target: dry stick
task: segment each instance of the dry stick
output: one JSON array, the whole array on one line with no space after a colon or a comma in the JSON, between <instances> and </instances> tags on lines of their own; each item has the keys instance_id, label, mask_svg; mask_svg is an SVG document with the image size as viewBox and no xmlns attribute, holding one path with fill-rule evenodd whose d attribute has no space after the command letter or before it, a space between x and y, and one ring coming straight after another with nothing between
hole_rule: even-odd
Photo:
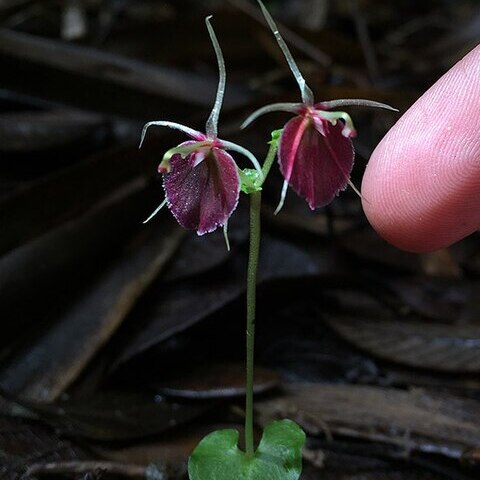
<instances>
[{"instance_id":1,"label":"dry stick","mask_svg":"<svg viewBox=\"0 0 480 480\"><path fill-rule=\"evenodd\" d=\"M332 60L329 56L288 28L283 25L279 24L282 32L282 36L299 50L324 67L328 67L332 65ZM263 24L264 20L261 11L245 0L229 0L230 3L252 18L262 23Z\"/></svg>"},{"instance_id":2,"label":"dry stick","mask_svg":"<svg viewBox=\"0 0 480 480\"><path fill-rule=\"evenodd\" d=\"M133 478L145 478L147 471L150 467L136 465L102 461L72 461L68 462L35 463L28 468L25 476L30 477L40 474L45 475L50 474L54 475L63 474L84 474L96 471L102 471L114 475L120 475Z\"/></svg>"},{"instance_id":3,"label":"dry stick","mask_svg":"<svg viewBox=\"0 0 480 480\"><path fill-rule=\"evenodd\" d=\"M331 57L290 29L282 24L277 22L277 24L281 30L284 38L297 49L321 66L344 76L357 86L365 86L367 79L359 72L344 66L334 65ZM230 4L237 8L255 20L263 24L264 20L260 11L251 4L245 0L228 0Z\"/></svg>"},{"instance_id":4,"label":"dry stick","mask_svg":"<svg viewBox=\"0 0 480 480\"><path fill-rule=\"evenodd\" d=\"M361 11L358 0L350 0L350 6L358 37L365 59L370 79L373 85L377 84L380 78L380 71L376 54L365 17Z\"/></svg>"}]
</instances>

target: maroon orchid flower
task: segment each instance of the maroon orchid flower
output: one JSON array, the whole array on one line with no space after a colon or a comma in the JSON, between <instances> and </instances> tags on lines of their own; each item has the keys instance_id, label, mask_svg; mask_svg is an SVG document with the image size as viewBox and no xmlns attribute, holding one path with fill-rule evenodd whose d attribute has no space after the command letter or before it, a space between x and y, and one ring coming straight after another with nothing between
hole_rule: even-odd
<instances>
[{"instance_id":1,"label":"maroon orchid flower","mask_svg":"<svg viewBox=\"0 0 480 480\"><path fill-rule=\"evenodd\" d=\"M285 179L279 204L275 213L279 212L284 203L288 186L307 201L312 210L330 203L338 193L349 185L360 195L360 193L350 181L350 175L353 168L355 154L351 138L357 134L350 116L342 111L330 111L334 108L348 106L363 106L383 108L394 111L398 111L388 105L368 100L346 99L315 103L313 94L302 75L287 45L281 36L273 19L261 1L257 0L300 88L303 103L280 103L269 105L259 109L248 117L241 127L244 128L261 115L269 112L282 111L297 114L284 126L279 145L278 158L281 172Z\"/></svg>"},{"instance_id":2,"label":"maroon orchid flower","mask_svg":"<svg viewBox=\"0 0 480 480\"><path fill-rule=\"evenodd\" d=\"M259 177L263 178L261 167L253 154L241 146L218 138L218 120L225 90L226 76L225 66L222 52L216 36L210 23L210 17L206 17L206 25L216 53L219 70L219 82L214 106L206 124L206 134L180 124L167 121L153 121L146 124L143 128L140 147L150 126L161 126L179 130L187 134L191 139L166 152L158 168L159 172L164 174L165 199L145 222L147 222L166 205L183 228L196 230L199 236L213 231L221 225L226 229L229 218L237 206L241 187L239 168L227 150L237 151L250 159L258 173Z\"/></svg>"}]
</instances>

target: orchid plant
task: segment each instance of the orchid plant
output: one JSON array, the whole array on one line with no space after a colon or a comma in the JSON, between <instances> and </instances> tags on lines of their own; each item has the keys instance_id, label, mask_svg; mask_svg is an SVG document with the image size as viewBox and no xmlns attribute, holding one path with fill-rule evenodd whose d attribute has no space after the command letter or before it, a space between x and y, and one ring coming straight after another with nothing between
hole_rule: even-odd
<instances>
[{"instance_id":1,"label":"orchid plant","mask_svg":"<svg viewBox=\"0 0 480 480\"><path fill-rule=\"evenodd\" d=\"M145 222L149 222L166 204L176 219L184 228L196 230L199 235L212 232L219 226L227 227L228 220L238 204L240 189L240 178L241 172L228 150L237 152L247 157L252 163L258 174L258 178L264 179L262 170L255 156L248 150L236 144L218 138L218 121L225 91L226 73L223 55L217 38L210 22L211 16L206 18L206 25L216 53L219 71L219 82L215 102L203 133L181 124L167 121L153 121L146 124L143 129L140 146L142 145L149 126L161 126L179 130L188 135L191 139L167 151L158 168L159 173L164 174L165 199Z\"/></svg>"},{"instance_id":2,"label":"orchid plant","mask_svg":"<svg viewBox=\"0 0 480 480\"><path fill-rule=\"evenodd\" d=\"M332 110L344 106L366 106L396 110L387 105L367 100L349 99L315 103L313 96L274 21L261 0L257 0L299 86L302 99L302 103L278 103L264 107L251 114L241 127L245 127L261 115L275 111L284 111L296 114L282 129L273 131L269 149L262 166L250 151L241 146L218 137L218 122L226 84L226 73L223 55L209 17L206 18L206 24L218 61L219 81L215 102L203 133L181 124L162 120L147 123L143 128L140 147L150 126L168 127L184 132L190 139L167 151L158 168L163 177L165 199L146 221L150 220L166 204L181 226L203 235L223 226L228 249L228 220L237 206L241 191L250 196L250 240L247 279L247 340L245 424L245 448L243 452L238 446L239 434L237 430L219 430L207 435L199 444L190 457L188 467L190 480L296 480L300 477L302 466L301 450L305 441L305 434L297 424L290 420L279 420L265 427L261 441L256 449L254 443L253 412L254 360L254 334L257 272L260 247L260 219L262 187L277 156L284 183L276 213L280 211L284 203L288 186L306 200L312 210L330 203L338 193L349 185L360 195L350 180L354 159L354 150L351 138L356 134L351 118L346 112ZM244 155L251 163L253 168L240 169L229 151Z\"/></svg>"}]
</instances>

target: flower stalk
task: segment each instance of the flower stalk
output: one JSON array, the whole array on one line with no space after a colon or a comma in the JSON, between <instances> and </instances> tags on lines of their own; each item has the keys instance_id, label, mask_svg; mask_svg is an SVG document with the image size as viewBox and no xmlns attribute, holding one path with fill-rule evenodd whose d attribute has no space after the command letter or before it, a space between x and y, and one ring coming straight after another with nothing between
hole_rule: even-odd
<instances>
[{"instance_id":1,"label":"flower stalk","mask_svg":"<svg viewBox=\"0 0 480 480\"><path fill-rule=\"evenodd\" d=\"M261 226L261 191L250 193L250 230L249 253L247 276L247 317L246 340L246 392L245 415L245 447L247 457L252 457L254 453L253 414L254 365L255 327L256 305L256 291L258 267L260 248Z\"/></svg>"},{"instance_id":2,"label":"flower stalk","mask_svg":"<svg viewBox=\"0 0 480 480\"><path fill-rule=\"evenodd\" d=\"M245 449L247 457L253 457L254 452L253 415L254 373L255 322L256 314L256 299L258 264L259 262L261 231L261 214L262 194L261 189L275 160L281 131L273 131L269 150L266 156L262 169L263 176L258 182L256 190L250 193L250 210L249 253L247 275L247 283L246 310L247 314L246 335L246 388L245 411Z\"/></svg>"},{"instance_id":3,"label":"flower stalk","mask_svg":"<svg viewBox=\"0 0 480 480\"><path fill-rule=\"evenodd\" d=\"M263 185L276 159L284 179L280 200L275 215L282 208L289 186L305 199L312 210L330 203L337 194L349 185L357 191L350 180L354 159L353 137L357 134L350 115L337 109L346 106L364 106L394 110L387 105L369 100L345 99L315 103L314 97L276 25L261 0L257 0L297 82L301 93L301 103L278 103L261 108L249 116L243 124L242 129L264 114L277 111L287 112L294 115L281 129L273 131L268 152L262 166L253 153L244 147L218 137L218 125L226 84L226 70L223 55L209 16L205 21L216 55L219 73L219 80L215 102L203 132L175 122L160 120L147 123L142 130L140 147L150 126L171 128L183 132L189 139L166 151L157 169L163 176L165 199L146 221L150 219L166 205L181 226L202 235L223 227L227 249L231 250L228 239L228 220L236 208L241 192L250 196L249 248L246 284L246 361L245 400L245 448L243 452L238 446L239 431L233 430L218 430L206 436L197 446L190 457L188 465L189 480L201 480L241 478L252 480L299 480L302 468L301 450L305 442L305 434L297 424L289 420L283 420L267 425L257 448L254 441L254 369L257 280L261 243L261 213ZM241 168L229 152L248 158L253 168Z\"/></svg>"}]
</instances>

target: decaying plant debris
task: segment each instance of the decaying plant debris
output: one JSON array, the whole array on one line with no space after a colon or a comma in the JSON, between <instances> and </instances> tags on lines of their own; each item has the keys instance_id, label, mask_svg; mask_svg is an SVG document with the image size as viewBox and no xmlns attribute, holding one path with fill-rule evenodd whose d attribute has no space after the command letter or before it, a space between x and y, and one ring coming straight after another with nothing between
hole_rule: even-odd
<instances>
[{"instance_id":1,"label":"decaying plant debris","mask_svg":"<svg viewBox=\"0 0 480 480\"><path fill-rule=\"evenodd\" d=\"M222 133L258 151L276 121L279 128L286 120L279 114L242 133L238 127L245 116L266 102L297 98L294 85L269 34L247 1L210 2L96 1L47 2L12 0L0 3L0 229L0 478L134 478L184 478L186 458L197 441L214 427L241 425L243 384L243 299L247 234L243 203L230 223L231 253L226 252L221 231L202 238L182 232L166 214L141 225L158 201L161 184L151 173L166 149L180 140L175 132L154 132L139 152L137 148L141 125L151 118L166 117L200 127L210 108L216 85L216 69L200 19L213 12L232 81L226 93ZM443 252L420 256L397 251L379 239L367 224L356 195L348 192L329 207L312 214L291 194L281 215L273 215L282 181L278 178L265 190L263 263L260 277L258 324L257 425L289 415L308 432L303 479L356 480L476 479L480 472L480 307L479 302L480 254L478 233ZM392 104L404 111L424 90L480 40L480 9L475 1L427 2L331 1L313 15L314 1L270 1L272 12L291 32L286 34L311 86L322 98L365 97ZM358 127L356 185L372 149L395 120L389 114L359 111L355 118Z\"/></svg>"}]
</instances>

